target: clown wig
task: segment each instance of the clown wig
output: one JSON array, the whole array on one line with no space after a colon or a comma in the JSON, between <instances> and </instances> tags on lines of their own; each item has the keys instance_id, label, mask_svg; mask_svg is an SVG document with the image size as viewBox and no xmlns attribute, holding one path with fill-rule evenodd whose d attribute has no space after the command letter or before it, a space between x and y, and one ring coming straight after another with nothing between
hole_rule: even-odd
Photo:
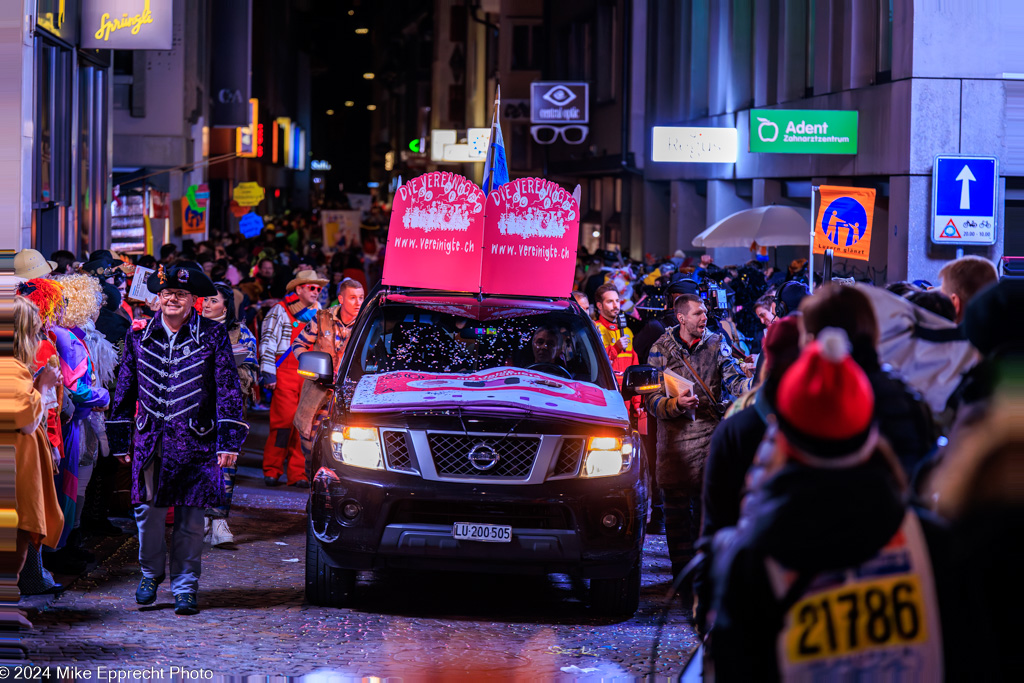
<instances>
[{"instance_id":1,"label":"clown wig","mask_svg":"<svg viewBox=\"0 0 1024 683\"><path fill-rule=\"evenodd\" d=\"M91 276L79 274L59 276L55 278L63 287L67 303L62 315L58 318L58 324L62 327L69 329L80 327L95 319L102 304L102 289L98 280Z\"/></svg>"},{"instance_id":2,"label":"clown wig","mask_svg":"<svg viewBox=\"0 0 1024 683\"><path fill-rule=\"evenodd\" d=\"M39 315L46 330L57 325L65 306L65 298L62 285L53 279L37 278L21 283L18 288L18 294L35 304L39 311Z\"/></svg>"}]
</instances>

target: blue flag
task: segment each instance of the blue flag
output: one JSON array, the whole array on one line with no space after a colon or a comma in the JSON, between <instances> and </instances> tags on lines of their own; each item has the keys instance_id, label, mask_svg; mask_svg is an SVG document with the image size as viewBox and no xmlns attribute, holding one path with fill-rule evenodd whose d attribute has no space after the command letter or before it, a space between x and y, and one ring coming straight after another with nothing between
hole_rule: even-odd
<instances>
[{"instance_id":1,"label":"blue flag","mask_svg":"<svg viewBox=\"0 0 1024 683\"><path fill-rule=\"evenodd\" d=\"M510 181L502 133L498 119L498 112L500 104L500 93L496 95L490 138L485 163L482 188L486 194Z\"/></svg>"}]
</instances>

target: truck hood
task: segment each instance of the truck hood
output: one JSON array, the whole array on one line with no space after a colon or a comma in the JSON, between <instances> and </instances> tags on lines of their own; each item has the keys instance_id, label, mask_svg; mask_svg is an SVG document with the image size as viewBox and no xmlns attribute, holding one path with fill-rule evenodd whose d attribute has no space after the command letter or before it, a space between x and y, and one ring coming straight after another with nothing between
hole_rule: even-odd
<instances>
[{"instance_id":1,"label":"truck hood","mask_svg":"<svg viewBox=\"0 0 1024 683\"><path fill-rule=\"evenodd\" d=\"M538 417L550 417L626 428L629 424L627 411L619 393L590 383L564 379L554 375L517 368L493 368L473 374L441 374L401 371L364 376L357 384L349 409L357 413L385 413L399 411L461 408L483 415L522 411Z\"/></svg>"}]
</instances>

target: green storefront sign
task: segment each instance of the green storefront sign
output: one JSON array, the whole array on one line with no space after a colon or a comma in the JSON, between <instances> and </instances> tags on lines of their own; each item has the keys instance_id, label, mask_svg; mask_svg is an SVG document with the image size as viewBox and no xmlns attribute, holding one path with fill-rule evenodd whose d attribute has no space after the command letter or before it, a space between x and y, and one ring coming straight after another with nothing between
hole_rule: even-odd
<instances>
[{"instance_id":1,"label":"green storefront sign","mask_svg":"<svg viewBox=\"0 0 1024 683\"><path fill-rule=\"evenodd\" d=\"M858 111L824 110L775 110L755 109L750 111L750 152L757 153L845 154L857 154Z\"/></svg>"}]
</instances>

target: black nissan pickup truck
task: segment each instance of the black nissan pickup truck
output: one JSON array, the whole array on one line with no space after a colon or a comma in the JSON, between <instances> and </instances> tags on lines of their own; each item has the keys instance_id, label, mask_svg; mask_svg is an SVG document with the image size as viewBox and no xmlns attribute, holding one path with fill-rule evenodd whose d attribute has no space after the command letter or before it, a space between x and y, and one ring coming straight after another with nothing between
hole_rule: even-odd
<instances>
[{"instance_id":1,"label":"black nissan pickup truck","mask_svg":"<svg viewBox=\"0 0 1024 683\"><path fill-rule=\"evenodd\" d=\"M639 437L631 426L607 356L592 322L571 299L492 297L429 290L382 288L366 299L339 367L333 369L329 355L310 351L300 357L300 372L335 387L329 413L314 436L305 572L307 600L316 605L341 606L351 603L358 571L380 568L521 574L559 573L590 580L590 604L595 613L629 617L638 607L649 479Z\"/></svg>"}]
</instances>

